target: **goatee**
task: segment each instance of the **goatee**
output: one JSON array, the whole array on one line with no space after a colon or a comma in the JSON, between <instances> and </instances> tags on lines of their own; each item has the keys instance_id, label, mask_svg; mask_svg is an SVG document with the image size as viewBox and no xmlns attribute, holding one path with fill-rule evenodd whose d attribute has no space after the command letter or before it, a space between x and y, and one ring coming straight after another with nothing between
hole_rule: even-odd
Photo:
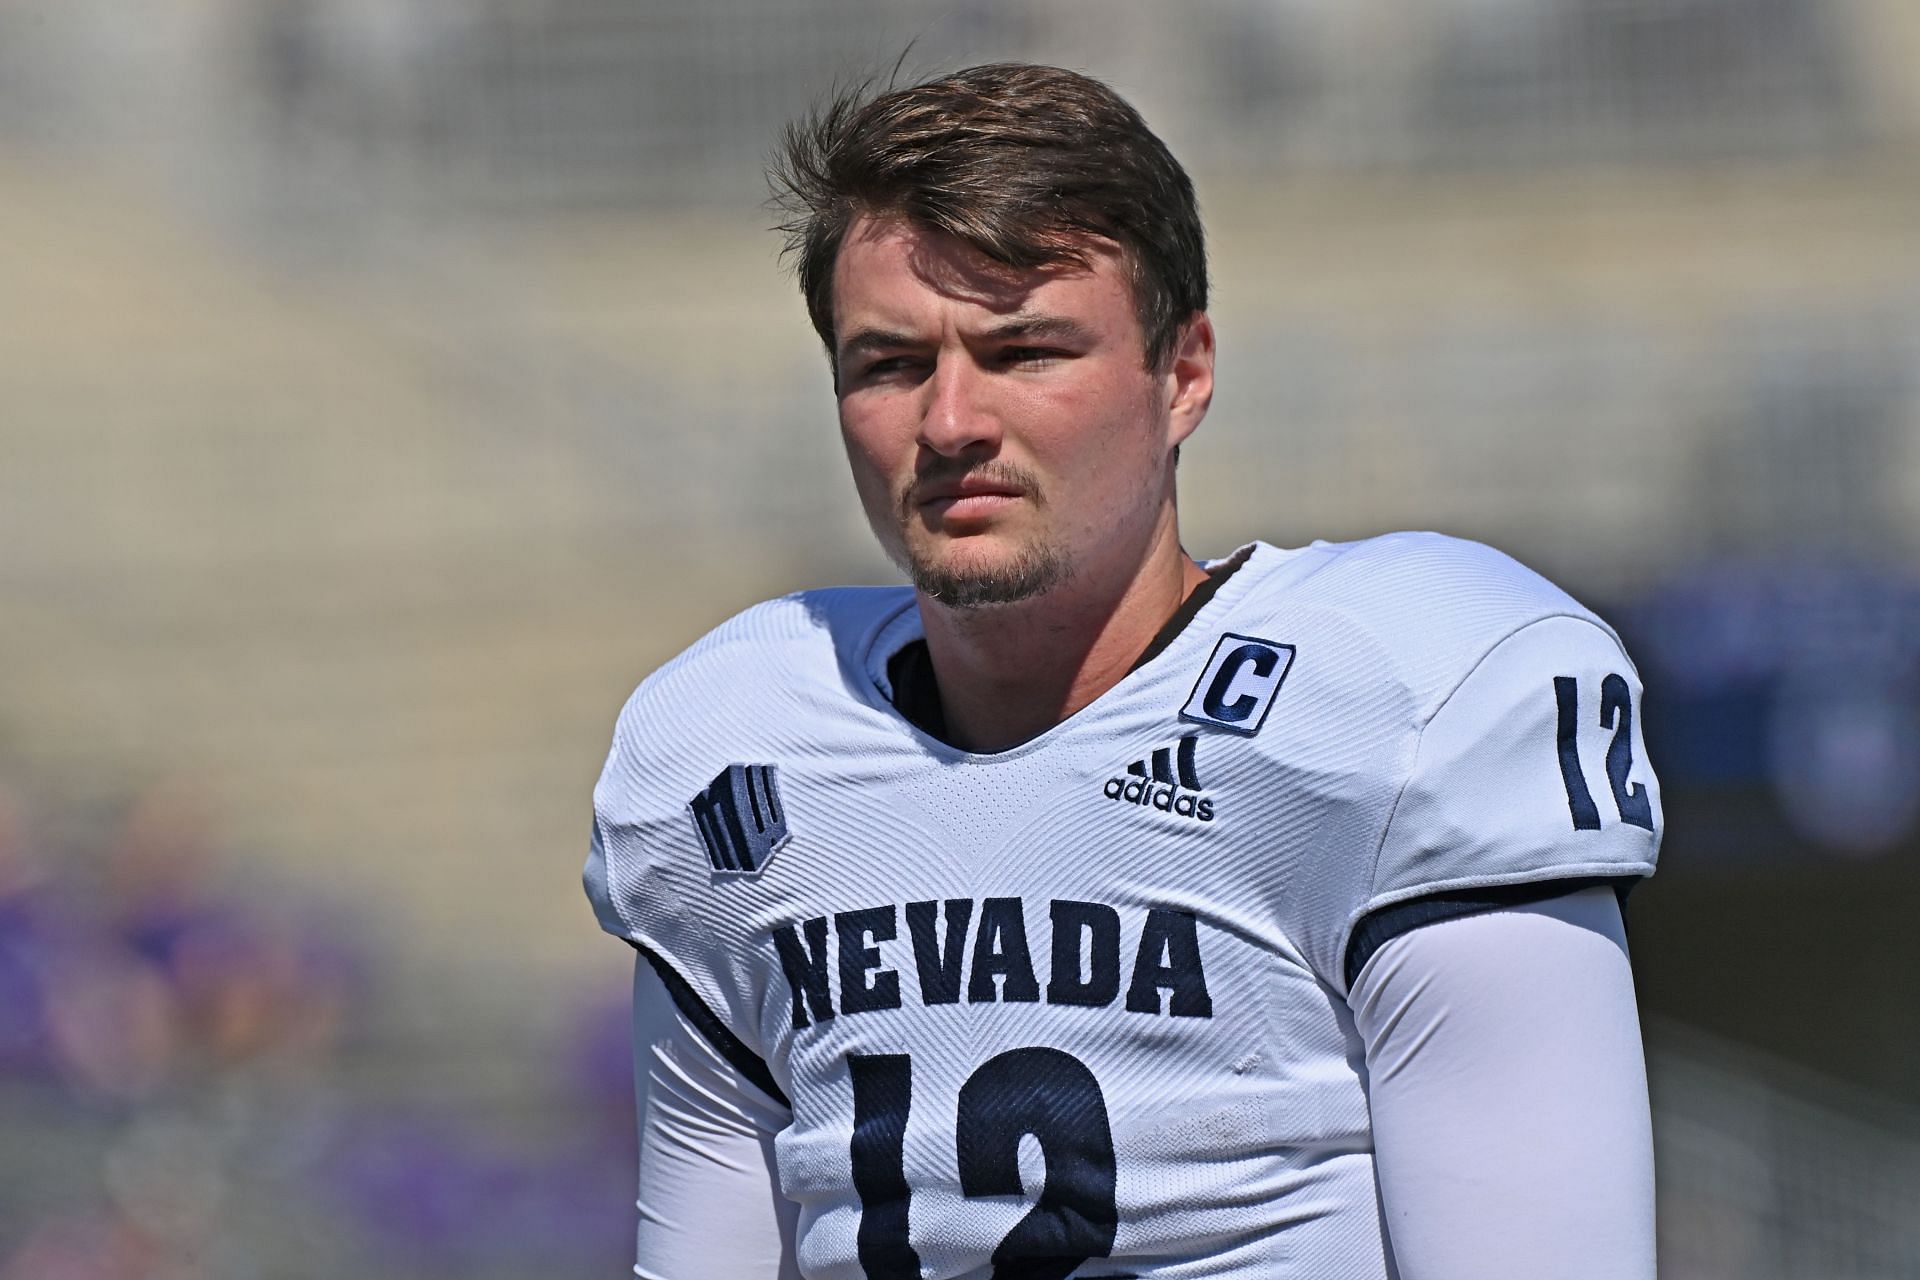
<instances>
[{"instance_id":1,"label":"goatee","mask_svg":"<svg viewBox=\"0 0 1920 1280\"><path fill-rule=\"evenodd\" d=\"M908 551L906 568L918 592L946 607L961 610L1020 602L1052 589L1068 577L1068 563L1049 546L1024 547L1012 563L970 569L933 562Z\"/></svg>"},{"instance_id":2,"label":"goatee","mask_svg":"<svg viewBox=\"0 0 1920 1280\"><path fill-rule=\"evenodd\" d=\"M912 547L903 536L902 565L920 593L951 609L969 609L1020 602L1052 589L1068 577L1068 562L1052 547L1041 543L1021 548L1011 563L962 569L937 562ZM978 463L947 458L927 467L899 494L897 510L903 529L919 517L918 501L926 486L969 479L1003 485L1017 492L1038 510L1047 505L1036 476L1019 465L998 459Z\"/></svg>"}]
</instances>

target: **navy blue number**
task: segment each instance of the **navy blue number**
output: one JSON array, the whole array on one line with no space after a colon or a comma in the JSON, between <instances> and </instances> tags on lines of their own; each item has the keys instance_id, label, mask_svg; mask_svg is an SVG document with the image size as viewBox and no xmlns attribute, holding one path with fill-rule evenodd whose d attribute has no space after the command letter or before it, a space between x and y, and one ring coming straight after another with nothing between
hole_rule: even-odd
<instances>
[{"instance_id":1,"label":"navy blue number","mask_svg":"<svg viewBox=\"0 0 1920 1280\"><path fill-rule=\"evenodd\" d=\"M1117 1233L1117 1168L1106 1104L1096 1078L1080 1060L1052 1048L1035 1047L1006 1051L985 1063L963 1084L957 1104L956 1141L961 1190L968 1197L1020 1195L1019 1156L1021 1140L1030 1134L1039 1142L1045 1162L1045 1182L1035 1205L993 1251L994 1280L1064 1280L1087 1258L1109 1256ZM907 1239L909 1192L904 1170L904 1133L911 1102L911 1059L906 1055L854 1055L849 1056L854 1091L853 1178L863 1209L857 1240L861 1266L870 1280L898 1280L919 1275L919 1259Z\"/></svg>"},{"instance_id":2,"label":"navy blue number","mask_svg":"<svg viewBox=\"0 0 1920 1280\"><path fill-rule=\"evenodd\" d=\"M1649 831L1654 827L1650 799L1644 787L1629 783L1628 776L1632 766L1632 708L1629 686L1619 674L1610 674L1603 680L1600 716L1601 727L1615 729L1607 754L1606 765L1611 789L1622 821Z\"/></svg>"},{"instance_id":3,"label":"navy blue number","mask_svg":"<svg viewBox=\"0 0 1920 1280\"><path fill-rule=\"evenodd\" d=\"M1607 675L1601 685L1600 726L1614 731L1605 760L1611 792L1621 821L1651 831L1654 827L1651 802L1645 788L1627 780L1633 764L1631 691L1625 679L1617 673ZM1599 813L1586 783L1578 752L1578 689L1575 677L1560 676L1553 679L1557 711L1557 749L1559 765L1575 830L1598 830L1602 826Z\"/></svg>"},{"instance_id":4,"label":"navy blue number","mask_svg":"<svg viewBox=\"0 0 1920 1280\"><path fill-rule=\"evenodd\" d=\"M1110 1255L1117 1229L1116 1162L1107 1109L1097 1080L1081 1061L1055 1048L1031 1047L1004 1052L985 1063L965 1082L958 1100L956 1131L961 1190L968 1197L1019 1195L1022 1191L1018 1162L1020 1140L1029 1133L1037 1139L1044 1155L1046 1180L1034 1206L993 1251L994 1280L1065 1280L1084 1260Z\"/></svg>"},{"instance_id":5,"label":"navy blue number","mask_svg":"<svg viewBox=\"0 0 1920 1280\"><path fill-rule=\"evenodd\" d=\"M911 1057L903 1054L874 1055L854 1054L848 1058L854 1094L854 1122L851 1149L853 1183L862 1203L862 1215L857 1234L857 1251L863 1269L870 1280L920 1280L920 1261L908 1238L910 1190L904 1173L904 1134L911 1102Z\"/></svg>"},{"instance_id":6,"label":"navy blue number","mask_svg":"<svg viewBox=\"0 0 1920 1280\"><path fill-rule=\"evenodd\" d=\"M1559 763L1575 830L1598 830L1601 825L1600 816L1586 784L1578 754L1578 706L1577 683L1575 677L1561 676L1554 679L1558 715L1557 742Z\"/></svg>"}]
</instances>

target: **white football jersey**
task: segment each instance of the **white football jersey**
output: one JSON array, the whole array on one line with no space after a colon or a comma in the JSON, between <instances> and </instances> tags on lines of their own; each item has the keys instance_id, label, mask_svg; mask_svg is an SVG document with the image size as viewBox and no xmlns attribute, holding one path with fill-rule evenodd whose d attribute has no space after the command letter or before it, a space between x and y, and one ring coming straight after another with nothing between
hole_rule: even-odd
<instances>
[{"instance_id":1,"label":"white football jersey","mask_svg":"<svg viewBox=\"0 0 1920 1280\"><path fill-rule=\"evenodd\" d=\"M728 622L646 681L624 709L599 787L586 883L603 927L641 947L705 1005L710 1036L793 1112L776 1145L780 1189L799 1205L798 1264L807 1277L1207 1277L1384 1280L1390 1269L1373 1172L1365 1067L1346 996L1356 925L1385 906L1449 891L1652 873L1661 813L1637 718L1641 685L1612 630L1551 584L1495 551L1432 534L1285 550L1260 544L1164 649L1067 721L1012 749L977 755L934 740L892 705L887 660L923 634L908 588L814 590L756 607Z\"/></svg>"}]
</instances>

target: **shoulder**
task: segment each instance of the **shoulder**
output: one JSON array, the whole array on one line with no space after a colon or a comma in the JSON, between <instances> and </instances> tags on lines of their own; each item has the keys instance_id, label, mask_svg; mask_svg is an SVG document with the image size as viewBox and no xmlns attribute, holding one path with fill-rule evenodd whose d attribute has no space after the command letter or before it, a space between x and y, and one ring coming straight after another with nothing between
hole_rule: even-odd
<instances>
[{"instance_id":1,"label":"shoulder","mask_svg":"<svg viewBox=\"0 0 1920 1280\"><path fill-rule=\"evenodd\" d=\"M1595 613L1552 582L1505 553L1481 543L1431 532L1399 532L1348 543L1318 543L1295 554L1302 562L1297 575L1273 596L1274 610L1308 622L1344 655L1354 677L1390 682L1411 700L1416 719L1431 715L1475 669L1508 640L1540 623L1567 620L1555 633L1590 638L1592 644L1617 652L1619 638Z\"/></svg>"},{"instance_id":2,"label":"shoulder","mask_svg":"<svg viewBox=\"0 0 1920 1280\"><path fill-rule=\"evenodd\" d=\"M692 717L729 721L741 715L774 713L797 695L831 689L845 693L848 681L864 679L864 657L879 631L912 607L912 593L905 587L840 587L803 591L757 604L726 620L643 680L624 704L615 728L614 747L643 747L659 720Z\"/></svg>"},{"instance_id":3,"label":"shoulder","mask_svg":"<svg viewBox=\"0 0 1920 1280\"><path fill-rule=\"evenodd\" d=\"M721 670L758 669L770 665L800 665L858 649L863 641L913 603L910 588L850 586L805 590L757 604L722 622L667 663L639 687L641 692L699 674Z\"/></svg>"},{"instance_id":4,"label":"shoulder","mask_svg":"<svg viewBox=\"0 0 1920 1280\"><path fill-rule=\"evenodd\" d=\"M1366 588L1355 593L1362 599L1427 597L1439 589L1477 588L1487 602L1551 600L1578 607L1570 596L1505 552L1473 540L1430 531L1397 531L1348 542L1315 542L1311 549L1320 553L1322 563L1313 576L1323 590Z\"/></svg>"},{"instance_id":5,"label":"shoulder","mask_svg":"<svg viewBox=\"0 0 1920 1280\"><path fill-rule=\"evenodd\" d=\"M1295 926L1318 972L1341 990L1349 975L1352 932L1361 920L1388 907L1445 894L1497 895L1551 882L1628 879L1652 873L1659 839L1659 797L1638 718L1640 682L1615 633L1591 610L1532 569L1486 545L1430 533L1398 533L1351 543L1319 545L1261 556L1270 566L1235 616L1236 627L1295 649L1284 693L1288 713L1254 743L1282 780L1305 766L1325 793L1367 815L1342 851L1304 862L1294 882Z\"/></svg>"},{"instance_id":6,"label":"shoulder","mask_svg":"<svg viewBox=\"0 0 1920 1280\"><path fill-rule=\"evenodd\" d=\"M605 926L622 936L641 937L641 919L677 898L647 871L659 859L678 867L688 842L701 838L688 810L694 799L727 784L733 774L809 757L858 756L881 712L864 656L882 629L898 622L913 600L907 588L835 588L802 592L753 606L724 622L647 677L625 702L616 722L608 755L593 794L595 827L586 873L588 891ZM776 785L769 771L763 785Z\"/></svg>"},{"instance_id":7,"label":"shoulder","mask_svg":"<svg viewBox=\"0 0 1920 1280\"><path fill-rule=\"evenodd\" d=\"M879 633L913 607L907 588L833 588L798 593L756 605L727 620L645 679L626 701L615 724L611 747L595 793L596 810L604 820L625 821L647 811L676 812L729 764L832 751L855 752L862 725L879 715L880 699L864 659Z\"/></svg>"}]
</instances>

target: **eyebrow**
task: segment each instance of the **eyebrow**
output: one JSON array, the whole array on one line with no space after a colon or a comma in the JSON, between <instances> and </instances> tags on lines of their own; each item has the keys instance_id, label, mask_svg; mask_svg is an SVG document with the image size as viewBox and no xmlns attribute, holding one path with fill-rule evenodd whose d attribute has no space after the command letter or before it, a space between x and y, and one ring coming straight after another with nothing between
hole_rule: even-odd
<instances>
[{"instance_id":1,"label":"eyebrow","mask_svg":"<svg viewBox=\"0 0 1920 1280\"><path fill-rule=\"evenodd\" d=\"M838 356L843 359L858 353L914 347L916 340L911 336L903 333L876 328L864 328L850 335L839 347Z\"/></svg>"},{"instance_id":2,"label":"eyebrow","mask_svg":"<svg viewBox=\"0 0 1920 1280\"><path fill-rule=\"evenodd\" d=\"M1078 339L1086 337L1089 332L1079 322L1065 316L1036 315L1024 317L1017 316L986 331L984 336L992 340L1004 340L1021 338L1060 339Z\"/></svg>"}]
</instances>

